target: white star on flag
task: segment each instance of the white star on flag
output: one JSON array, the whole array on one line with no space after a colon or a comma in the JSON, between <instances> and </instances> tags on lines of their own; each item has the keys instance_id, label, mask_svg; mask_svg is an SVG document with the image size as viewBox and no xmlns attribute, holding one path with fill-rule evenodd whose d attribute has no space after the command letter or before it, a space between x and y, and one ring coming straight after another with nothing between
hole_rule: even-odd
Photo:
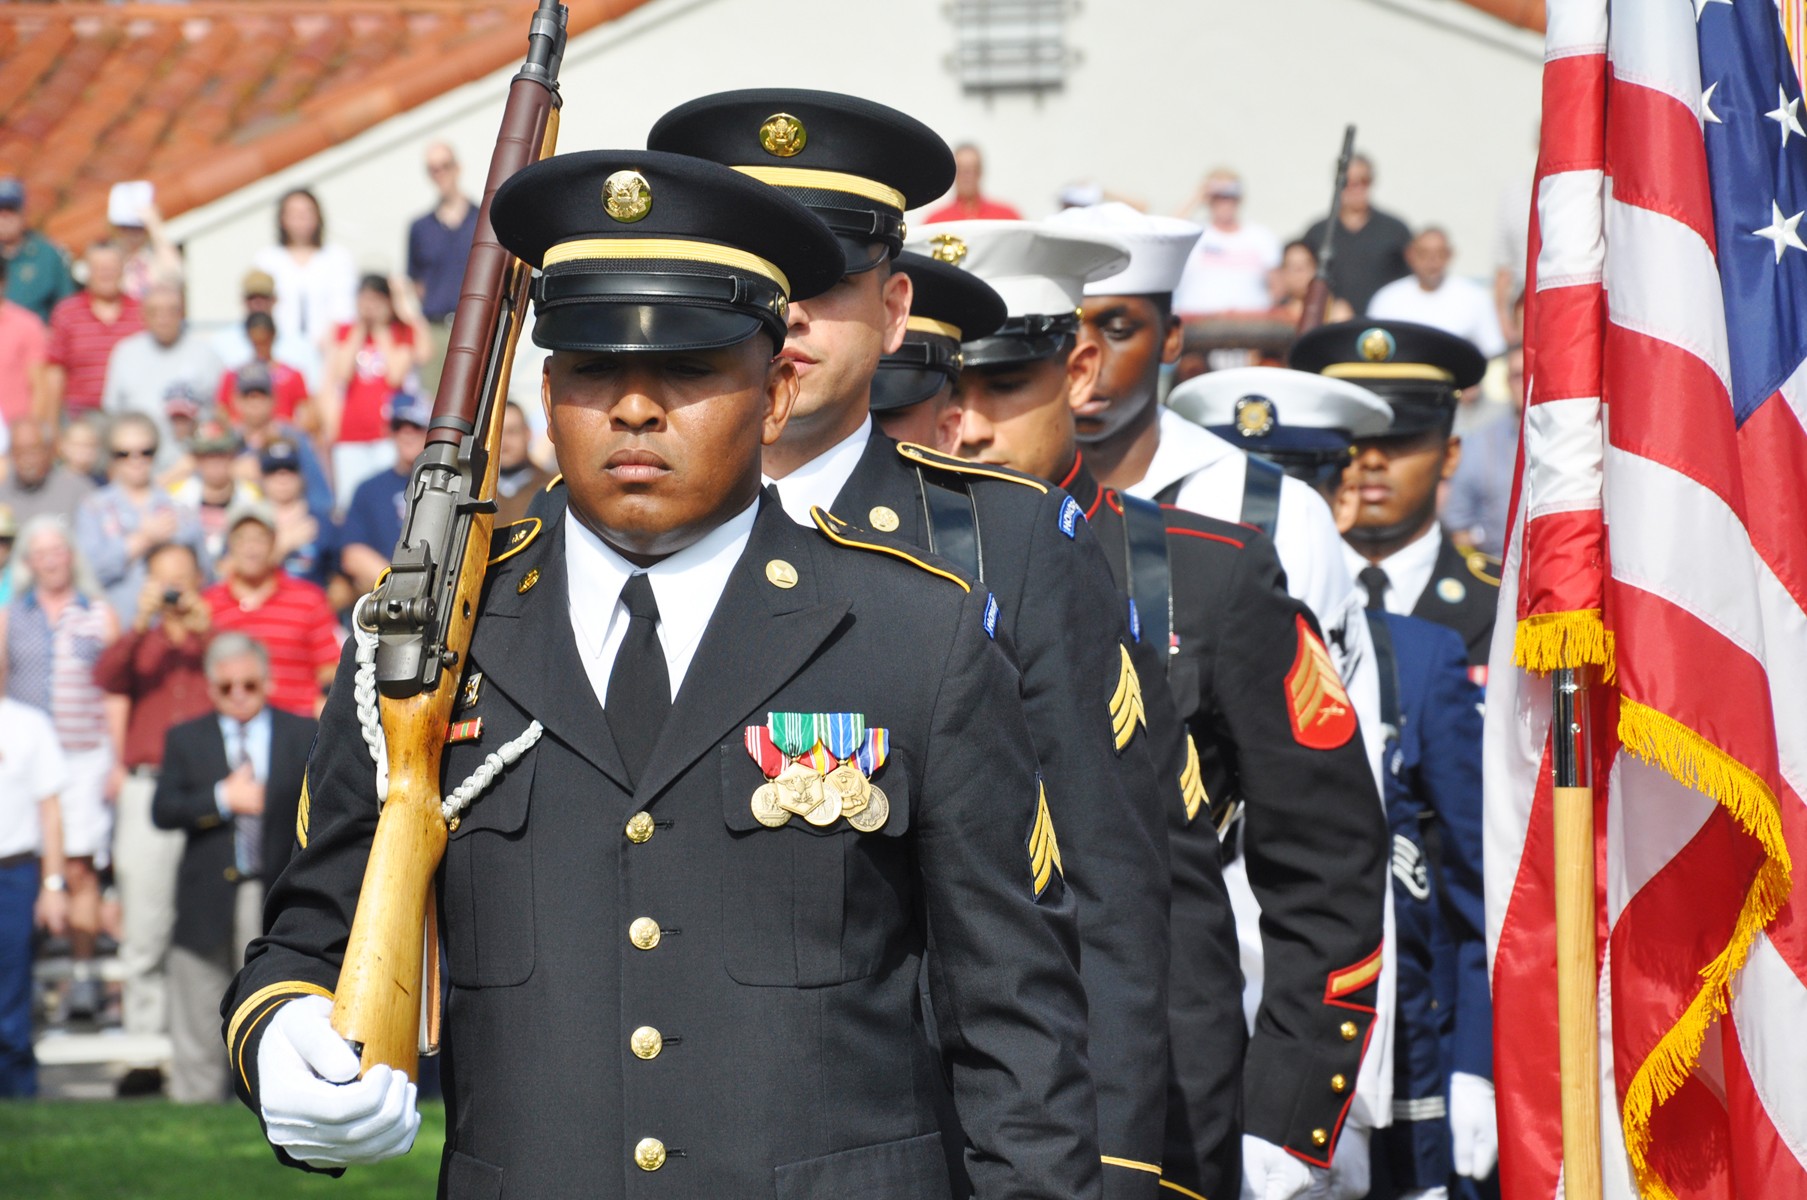
<instances>
[{"instance_id":1,"label":"white star on flag","mask_svg":"<svg viewBox=\"0 0 1807 1200\"><path fill-rule=\"evenodd\" d=\"M1699 108L1698 116L1704 123L1723 124L1722 120L1711 108L1712 95L1719 85L1718 80L1706 87L1702 93Z\"/></svg>"},{"instance_id":2,"label":"white star on flag","mask_svg":"<svg viewBox=\"0 0 1807 1200\"><path fill-rule=\"evenodd\" d=\"M1807 251L1807 243L1803 242L1797 232L1797 227L1807 212L1796 213L1791 217L1784 217L1777 202L1772 200L1772 222L1770 226L1753 232L1754 236L1764 237L1773 243L1775 255L1775 263L1780 264L1786 247Z\"/></svg>"},{"instance_id":3,"label":"white star on flag","mask_svg":"<svg viewBox=\"0 0 1807 1200\"><path fill-rule=\"evenodd\" d=\"M1782 146L1786 146L1790 132L1807 137L1807 129L1803 129L1797 115L1797 110L1801 102L1799 97L1790 101L1786 96L1784 87L1778 85L1778 108L1765 114L1767 118L1775 120L1781 128L1782 136Z\"/></svg>"}]
</instances>

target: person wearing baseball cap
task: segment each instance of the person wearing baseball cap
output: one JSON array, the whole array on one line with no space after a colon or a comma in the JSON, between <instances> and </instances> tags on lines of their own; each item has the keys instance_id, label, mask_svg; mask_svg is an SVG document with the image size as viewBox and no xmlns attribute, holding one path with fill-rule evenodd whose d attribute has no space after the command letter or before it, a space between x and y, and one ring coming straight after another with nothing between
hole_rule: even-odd
<instances>
[{"instance_id":1,"label":"person wearing baseball cap","mask_svg":"<svg viewBox=\"0 0 1807 1200\"><path fill-rule=\"evenodd\" d=\"M65 252L29 226L26 214L27 193L22 181L14 176L0 177L0 259L4 260L5 298L35 314L41 321L47 323L56 304L78 290Z\"/></svg>"},{"instance_id":2,"label":"person wearing baseball cap","mask_svg":"<svg viewBox=\"0 0 1807 1200\"><path fill-rule=\"evenodd\" d=\"M432 400L409 390L396 390L387 406L394 458L390 467L367 477L354 488L344 516L342 531L341 567L359 594L371 589L382 572L390 566L390 556L402 532L406 506L406 492L413 465L425 447L427 431L432 417Z\"/></svg>"}]
</instances>

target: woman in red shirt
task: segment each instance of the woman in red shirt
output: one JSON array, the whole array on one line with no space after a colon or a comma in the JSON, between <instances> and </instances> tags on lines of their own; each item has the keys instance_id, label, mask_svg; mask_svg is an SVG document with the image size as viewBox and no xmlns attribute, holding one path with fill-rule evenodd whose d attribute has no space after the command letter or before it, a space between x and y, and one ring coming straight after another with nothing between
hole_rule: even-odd
<instances>
[{"instance_id":1,"label":"woman in red shirt","mask_svg":"<svg viewBox=\"0 0 1807 1200\"><path fill-rule=\"evenodd\" d=\"M417 377L424 350L431 344L408 283L394 290L383 276L372 274L361 279L357 294L357 320L336 328L327 363L322 438L331 448L336 506L344 510L358 485L370 476L394 466L387 405L391 395Z\"/></svg>"}]
</instances>

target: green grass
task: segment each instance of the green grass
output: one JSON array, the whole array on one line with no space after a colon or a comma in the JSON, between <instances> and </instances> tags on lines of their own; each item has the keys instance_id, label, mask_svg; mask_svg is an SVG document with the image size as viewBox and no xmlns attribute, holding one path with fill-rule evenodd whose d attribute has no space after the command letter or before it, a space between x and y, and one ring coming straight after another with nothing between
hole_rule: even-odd
<instances>
[{"instance_id":1,"label":"green grass","mask_svg":"<svg viewBox=\"0 0 1807 1200\"><path fill-rule=\"evenodd\" d=\"M444 1131L444 1108L438 1103L422 1105L422 1126L412 1151L403 1158L372 1166L353 1167L338 1181L278 1165L252 1114L240 1105L193 1107L154 1101L116 1102L0 1102L0 1194L20 1200L201 1200L245 1197L264 1200L311 1197L338 1200L415 1200L434 1195Z\"/></svg>"}]
</instances>

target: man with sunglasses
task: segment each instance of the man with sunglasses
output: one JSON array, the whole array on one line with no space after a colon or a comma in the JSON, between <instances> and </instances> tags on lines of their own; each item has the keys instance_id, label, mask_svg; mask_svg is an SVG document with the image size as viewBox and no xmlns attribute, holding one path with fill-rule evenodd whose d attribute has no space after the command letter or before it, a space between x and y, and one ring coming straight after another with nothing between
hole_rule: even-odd
<instances>
[{"instance_id":1,"label":"man with sunglasses","mask_svg":"<svg viewBox=\"0 0 1807 1200\"><path fill-rule=\"evenodd\" d=\"M218 1001L241 963L246 945L260 933L265 886L287 864L315 721L268 707L269 661L264 645L241 633L225 633L211 641L203 662L212 712L171 728L165 740L162 771L152 802L152 818L159 827L187 834L178 876L173 939L168 956L171 1052L170 1098L179 1103L217 1103L229 1099L228 1066L218 1039Z\"/></svg>"}]
</instances>

